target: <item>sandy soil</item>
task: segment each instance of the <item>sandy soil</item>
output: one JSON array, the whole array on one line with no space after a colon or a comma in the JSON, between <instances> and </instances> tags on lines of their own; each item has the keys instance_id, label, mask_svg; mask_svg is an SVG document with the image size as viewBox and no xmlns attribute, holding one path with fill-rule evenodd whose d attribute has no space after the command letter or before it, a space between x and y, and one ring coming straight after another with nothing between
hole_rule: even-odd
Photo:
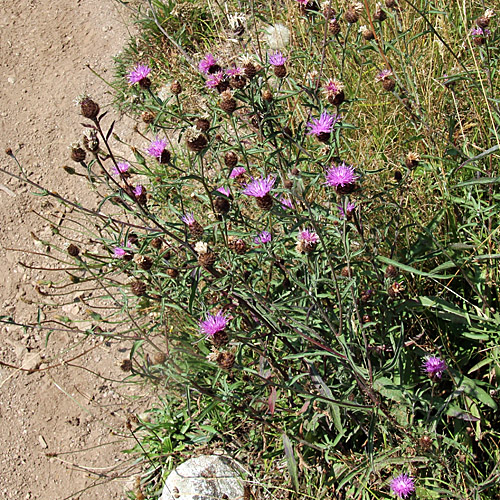
<instances>
[{"instance_id":1,"label":"sandy soil","mask_svg":"<svg viewBox=\"0 0 500 500\"><path fill-rule=\"evenodd\" d=\"M52 332L47 346L44 331L1 324L0 361L18 367L40 369L32 373L0 365L0 498L21 500L36 499L125 499L124 487L135 472L121 451L134 445L126 428L127 417L139 411L144 402L131 397L139 395L137 386L116 383L126 376L118 367L127 354L126 346L113 342L105 344L97 340L74 346L84 337L61 331ZM68 157L68 145L80 136L82 119L72 101L86 90L105 108L111 99L105 84L88 71L87 64L105 77L110 77L111 57L121 49L127 38L126 22L128 11L112 0L21 0L12 2L1 0L0 5L0 135L2 149L12 148L34 180L75 200L84 201L88 191L81 179L64 173L61 166L72 162ZM84 309L78 294L67 296L62 303L36 293L36 288L47 275L46 271L25 269L20 263L47 266L47 261L29 253L6 250L13 248L43 253L44 249L33 237L51 239L50 225L33 212L56 216L62 214L56 204L29 194L31 188L0 173L0 315L8 315L22 324L59 313L74 318L81 317ZM115 130L120 134L131 134L132 123L121 119ZM15 170L16 166L2 150L0 157L0 167ZM91 351L68 364L60 365L61 361L73 358L86 349ZM52 364L61 366L47 370Z\"/></svg>"}]
</instances>

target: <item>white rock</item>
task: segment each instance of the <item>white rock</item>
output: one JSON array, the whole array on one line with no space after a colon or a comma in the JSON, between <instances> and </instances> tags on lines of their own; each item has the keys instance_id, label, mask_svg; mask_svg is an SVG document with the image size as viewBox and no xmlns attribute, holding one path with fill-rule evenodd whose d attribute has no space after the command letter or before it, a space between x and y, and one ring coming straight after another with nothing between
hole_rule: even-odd
<instances>
[{"instance_id":1,"label":"white rock","mask_svg":"<svg viewBox=\"0 0 500 500\"><path fill-rule=\"evenodd\" d=\"M236 461L226 456L202 455L188 460L172 471L166 480L160 500L210 500L222 498L229 500L241 500L244 496L244 481L242 477L242 469Z\"/></svg>"}]
</instances>

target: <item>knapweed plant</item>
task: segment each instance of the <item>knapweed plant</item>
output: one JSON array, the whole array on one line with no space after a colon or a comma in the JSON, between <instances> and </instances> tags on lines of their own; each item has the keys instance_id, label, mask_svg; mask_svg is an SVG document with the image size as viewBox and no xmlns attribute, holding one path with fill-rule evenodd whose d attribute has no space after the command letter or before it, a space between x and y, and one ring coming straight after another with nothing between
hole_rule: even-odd
<instances>
[{"instance_id":1,"label":"knapweed plant","mask_svg":"<svg viewBox=\"0 0 500 500\"><path fill-rule=\"evenodd\" d=\"M70 244L68 262L98 282L111 307L99 310L99 332L107 336L118 321L135 342L125 367L134 376L145 376L168 391L169 403L197 421L197 434L188 445L215 443L236 456L248 469L255 498L421 498L494 499L500 494L498 388L500 369L498 293L499 223L498 167L499 131L498 52L499 33L493 11L472 3L393 0L345 3L302 0L270 5L244 2L234 13L201 1L215 32L204 37L193 34L188 47L168 30L178 4L151 5L141 18L144 40L161 39L161 44L126 51L119 64L117 95L144 123L137 128L144 145L123 159L115 154L113 129L92 98L81 98L81 113L87 119L85 140L71 149L76 169L86 174L103 200L98 207L79 208L100 227L93 237L104 249L98 254L86 250L84 242ZM141 427L157 436L154 455L142 447L145 463L144 488L157 488L158 470L174 452L170 445L161 452L159 423L142 422Z\"/></svg>"}]
</instances>

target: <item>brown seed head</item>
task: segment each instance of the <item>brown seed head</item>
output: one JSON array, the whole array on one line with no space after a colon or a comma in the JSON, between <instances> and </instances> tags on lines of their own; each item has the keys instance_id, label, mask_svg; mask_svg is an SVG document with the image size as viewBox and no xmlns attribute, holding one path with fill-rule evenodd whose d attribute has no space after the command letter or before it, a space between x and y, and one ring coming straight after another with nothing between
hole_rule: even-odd
<instances>
[{"instance_id":1,"label":"brown seed head","mask_svg":"<svg viewBox=\"0 0 500 500\"><path fill-rule=\"evenodd\" d=\"M260 209L265 210L267 211L271 209L273 204L273 199L271 195L267 194L263 197L256 197L256 201L257 205Z\"/></svg>"},{"instance_id":2,"label":"brown seed head","mask_svg":"<svg viewBox=\"0 0 500 500\"><path fill-rule=\"evenodd\" d=\"M140 269L147 270L145 271L150 270L153 264L153 262L151 258L147 256L138 254L136 254L133 259L134 261Z\"/></svg>"},{"instance_id":3,"label":"brown seed head","mask_svg":"<svg viewBox=\"0 0 500 500\"><path fill-rule=\"evenodd\" d=\"M195 126L200 130L204 132L208 131L210 128L210 122L207 118L203 117L199 117L195 122Z\"/></svg>"},{"instance_id":4,"label":"brown seed head","mask_svg":"<svg viewBox=\"0 0 500 500\"><path fill-rule=\"evenodd\" d=\"M235 362L235 356L233 353L229 352L220 352L217 357L217 363L219 367L225 370L230 370L233 366Z\"/></svg>"},{"instance_id":5,"label":"brown seed head","mask_svg":"<svg viewBox=\"0 0 500 500\"><path fill-rule=\"evenodd\" d=\"M182 91L182 87L179 81L176 80L172 82L170 89L173 95L179 95Z\"/></svg>"},{"instance_id":6,"label":"brown seed head","mask_svg":"<svg viewBox=\"0 0 500 500\"><path fill-rule=\"evenodd\" d=\"M143 111L141 115L141 119L142 119L144 123L149 124L153 123L156 117L155 113L154 113L150 111Z\"/></svg>"},{"instance_id":7,"label":"brown seed head","mask_svg":"<svg viewBox=\"0 0 500 500\"><path fill-rule=\"evenodd\" d=\"M419 163L420 161L420 157L418 153L413 152L409 152L406 157L405 162L407 168L412 169L416 167Z\"/></svg>"},{"instance_id":8,"label":"brown seed head","mask_svg":"<svg viewBox=\"0 0 500 500\"><path fill-rule=\"evenodd\" d=\"M399 271L394 265L390 264L386 267L385 276L387 278L391 278L396 279L399 275Z\"/></svg>"},{"instance_id":9,"label":"brown seed head","mask_svg":"<svg viewBox=\"0 0 500 500\"><path fill-rule=\"evenodd\" d=\"M341 271L341 276L350 278L353 276L352 269L348 266L344 266Z\"/></svg>"},{"instance_id":10,"label":"brown seed head","mask_svg":"<svg viewBox=\"0 0 500 500\"><path fill-rule=\"evenodd\" d=\"M268 89L265 89L262 93L262 99L267 102L271 102L273 100L273 96L272 92Z\"/></svg>"},{"instance_id":11,"label":"brown seed head","mask_svg":"<svg viewBox=\"0 0 500 500\"><path fill-rule=\"evenodd\" d=\"M283 78L286 77L287 73L287 70L285 65L281 65L283 66L274 66L274 71L275 75L279 78Z\"/></svg>"},{"instance_id":12,"label":"brown seed head","mask_svg":"<svg viewBox=\"0 0 500 500\"><path fill-rule=\"evenodd\" d=\"M120 366L121 370L125 372L130 372L132 369L132 362L129 358L123 360Z\"/></svg>"},{"instance_id":13,"label":"brown seed head","mask_svg":"<svg viewBox=\"0 0 500 500\"><path fill-rule=\"evenodd\" d=\"M238 255L242 255L246 253L247 249L248 248L246 243L243 239L232 236L231 235L228 239L228 247Z\"/></svg>"},{"instance_id":14,"label":"brown seed head","mask_svg":"<svg viewBox=\"0 0 500 500\"><path fill-rule=\"evenodd\" d=\"M77 257L79 255L80 251L79 247L73 244L69 244L71 245L68 245L67 250L68 254L73 257Z\"/></svg>"},{"instance_id":15,"label":"brown seed head","mask_svg":"<svg viewBox=\"0 0 500 500\"><path fill-rule=\"evenodd\" d=\"M139 297L143 296L146 294L147 286L144 282L140 280L137 280L132 282L130 286L131 288L131 292L135 295Z\"/></svg>"},{"instance_id":16,"label":"brown seed head","mask_svg":"<svg viewBox=\"0 0 500 500\"><path fill-rule=\"evenodd\" d=\"M211 335L210 340L215 347L221 347L228 344L229 340L229 336L225 330L220 330L222 331L216 332L212 337Z\"/></svg>"},{"instance_id":17,"label":"brown seed head","mask_svg":"<svg viewBox=\"0 0 500 500\"><path fill-rule=\"evenodd\" d=\"M81 148L79 144L75 144L71 146L70 156L72 160L78 163L85 161L86 155L86 154L85 150Z\"/></svg>"},{"instance_id":18,"label":"brown seed head","mask_svg":"<svg viewBox=\"0 0 500 500\"><path fill-rule=\"evenodd\" d=\"M176 269L172 268L168 268L166 271L167 275L172 278L177 278L179 274L179 273Z\"/></svg>"},{"instance_id":19,"label":"brown seed head","mask_svg":"<svg viewBox=\"0 0 500 500\"><path fill-rule=\"evenodd\" d=\"M86 118L94 120L98 116L100 109L98 104L87 96L80 101L80 106L81 114Z\"/></svg>"},{"instance_id":20,"label":"brown seed head","mask_svg":"<svg viewBox=\"0 0 500 500\"><path fill-rule=\"evenodd\" d=\"M222 214L226 214L229 212L230 208L230 203L228 199L224 197L220 196L217 196L214 201L214 208L217 213Z\"/></svg>"},{"instance_id":21,"label":"brown seed head","mask_svg":"<svg viewBox=\"0 0 500 500\"><path fill-rule=\"evenodd\" d=\"M238 163L238 157L236 153L232 151L229 151L225 154L224 159L225 165L229 168L234 168Z\"/></svg>"},{"instance_id":22,"label":"brown seed head","mask_svg":"<svg viewBox=\"0 0 500 500\"><path fill-rule=\"evenodd\" d=\"M158 250L162 248L164 242L162 238L161 237L157 237L151 240L151 246L156 249L158 249Z\"/></svg>"}]
</instances>

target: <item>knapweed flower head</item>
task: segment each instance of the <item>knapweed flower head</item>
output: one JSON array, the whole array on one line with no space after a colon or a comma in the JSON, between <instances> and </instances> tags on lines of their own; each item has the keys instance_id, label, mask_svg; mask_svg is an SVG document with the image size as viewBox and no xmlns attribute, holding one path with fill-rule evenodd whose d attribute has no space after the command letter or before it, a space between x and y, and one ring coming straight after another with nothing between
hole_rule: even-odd
<instances>
[{"instance_id":1,"label":"knapweed flower head","mask_svg":"<svg viewBox=\"0 0 500 500\"><path fill-rule=\"evenodd\" d=\"M351 215L355 208L355 204L351 202L348 202L344 211L344 207L340 205L338 207L340 213L340 217L344 219L345 218L349 217Z\"/></svg>"},{"instance_id":2,"label":"knapweed flower head","mask_svg":"<svg viewBox=\"0 0 500 500\"><path fill-rule=\"evenodd\" d=\"M112 175L117 176L118 176L125 173L130 169L130 165L128 163L124 162L120 162L115 166L113 167L111 171Z\"/></svg>"},{"instance_id":3,"label":"knapweed flower head","mask_svg":"<svg viewBox=\"0 0 500 500\"><path fill-rule=\"evenodd\" d=\"M473 38L486 37L487 37L491 35L491 31L487 28L475 27L477 28L471 28L470 33Z\"/></svg>"},{"instance_id":4,"label":"knapweed flower head","mask_svg":"<svg viewBox=\"0 0 500 500\"><path fill-rule=\"evenodd\" d=\"M207 54L200 62L198 67L201 73L208 74L210 69L213 67L218 65L217 61L212 54Z\"/></svg>"},{"instance_id":5,"label":"knapweed flower head","mask_svg":"<svg viewBox=\"0 0 500 500\"><path fill-rule=\"evenodd\" d=\"M377 82L383 81L392 76L393 76L393 74L392 70L388 69L385 69L383 70L377 74L376 79Z\"/></svg>"},{"instance_id":6,"label":"knapweed flower head","mask_svg":"<svg viewBox=\"0 0 500 500\"><path fill-rule=\"evenodd\" d=\"M218 311L215 315L207 314L205 321L200 321L199 325L201 333L208 337L212 337L217 333L225 329L228 323L228 318L221 312L223 311Z\"/></svg>"},{"instance_id":7,"label":"knapweed flower head","mask_svg":"<svg viewBox=\"0 0 500 500\"><path fill-rule=\"evenodd\" d=\"M113 249L113 253L116 258L123 258L126 254L127 253L126 250L120 247L116 247Z\"/></svg>"},{"instance_id":8,"label":"knapweed flower head","mask_svg":"<svg viewBox=\"0 0 500 500\"><path fill-rule=\"evenodd\" d=\"M168 142L164 139L160 139L156 138L158 139L153 140L147 150L147 152L149 155L158 159L161 159L163 153L166 148Z\"/></svg>"},{"instance_id":9,"label":"knapweed flower head","mask_svg":"<svg viewBox=\"0 0 500 500\"><path fill-rule=\"evenodd\" d=\"M447 368L446 363L438 357L434 356L428 356L423 364L423 368L427 374L431 378L441 378L443 373Z\"/></svg>"},{"instance_id":10,"label":"knapweed flower head","mask_svg":"<svg viewBox=\"0 0 500 500\"><path fill-rule=\"evenodd\" d=\"M232 170L229 177L232 179L235 179L245 174L246 173L246 169L243 167L236 167L232 169Z\"/></svg>"},{"instance_id":11,"label":"knapweed flower head","mask_svg":"<svg viewBox=\"0 0 500 500\"><path fill-rule=\"evenodd\" d=\"M266 28L265 40L271 50L282 50L286 48L290 41L290 30L285 26L281 24L276 24Z\"/></svg>"},{"instance_id":12,"label":"knapweed flower head","mask_svg":"<svg viewBox=\"0 0 500 500\"><path fill-rule=\"evenodd\" d=\"M141 197L144 193L145 195L145 189L142 185L138 185L134 188L133 192L136 197Z\"/></svg>"},{"instance_id":13,"label":"knapweed flower head","mask_svg":"<svg viewBox=\"0 0 500 500\"><path fill-rule=\"evenodd\" d=\"M307 230L309 229L304 229L299 232L298 236L298 240L301 242L305 242L311 244L317 244L319 241L319 236L313 231Z\"/></svg>"},{"instance_id":14,"label":"knapweed flower head","mask_svg":"<svg viewBox=\"0 0 500 500\"><path fill-rule=\"evenodd\" d=\"M334 164L326 171L326 184L334 188L343 187L354 184L359 177L355 172L354 167L346 164L347 163L343 162L338 166Z\"/></svg>"},{"instance_id":15,"label":"knapweed flower head","mask_svg":"<svg viewBox=\"0 0 500 500\"><path fill-rule=\"evenodd\" d=\"M269 176L265 178L263 177L255 180L252 176L252 182L248 183L242 193L252 197L261 198L265 197L272 189L275 183L276 177Z\"/></svg>"},{"instance_id":16,"label":"knapweed flower head","mask_svg":"<svg viewBox=\"0 0 500 500\"><path fill-rule=\"evenodd\" d=\"M271 242L272 238L271 234L267 231L262 231L261 233L254 238L254 243L257 245L266 244L270 242Z\"/></svg>"},{"instance_id":17,"label":"knapweed flower head","mask_svg":"<svg viewBox=\"0 0 500 500\"><path fill-rule=\"evenodd\" d=\"M291 199L288 198L284 196L281 196L279 201L284 209L293 209L293 205Z\"/></svg>"},{"instance_id":18,"label":"knapweed flower head","mask_svg":"<svg viewBox=\"0 0 500 500\"><path fill-rule=\"evenodd\" d=\"M206 86L209 88L213 89L218 87L224 80L225 76L223 71L218 71L210 76L210 77L206 82Z\"/></svg>"},{"instance_id":19,"label":"knapweed flower head","mask_svg":"<svg viewBox=\"0 0 500 500\"><path fill-rule=\"evenodd\" d=\"M391 491L397 496L401 498L405 498L413 492L415 491L414 479L406 474L402 474L391 480L390 485Z\"/></svg>"},{"instance_id":20,"label":"knapweed flower head","mask_svg":"<svg viewBox=\"0 0 500 500\"><path fill-rule=\"evenodd\" d=\"M319 137L325 134L330 134L335 124L339 122L341 119L340 115L334 114L330 115L327 111L323 111L318 119L314 118L306 125L310 129L307 135L315 135Z\"/></svg>"},{"instance_id":21,"label":"knapweed flower head","mask_svg":"<svg viewBox=\"0 0 500 500\"><path fill-rule=\"evenodd\" d=\"M309 0L296 0L299 5L304 6L304 7L308 5Z\"/></svg>"},{"instance_id":22,"label":"knapweed flower head","mask_svg":"<svg viewBox=\"0 0 500 500\"><path fill-rule=\"evenodd\" d=\"M181 217L181 219L185 224L189 226L193 224L194 224L195 220L193 213L186 213L185 215Z\"/></svg>"},{"instance_id":23,"label":"knapweed flower head","mask_svg":"<svg viewBox=\"0 0 500 500\"><path fill-rule=\"evenodd\" d=\"M231 195L229 188L222 186L217 189L217 193L223 194L224 196L228 197L232 196Z\"/></svg>"},{"instance_id":24,"label":"knapweed flower head","mask_svg":"<svg viewBox=\"0 0 500 500\"><path fill-rule=\"evenodd\" d=\"M276 51L275 53L269 56L269 63L273 66L284 66L286 62L287 58L283 56L282 52Z\"/></svg>"},{"instance_id":25,"label":"knapweed flower head","mask_svg":"<svg viewBox=\"0 0 500 500\"><path fill-rule=\"evenodd\" d=\"M139 83L147 78L151 72L151 70L148 66L139 64L126 76L128 80L131 85Z\"/></svg>"},{"instance_id":26,"label":"knapweed flower head","mask_svg":"<svg viewBox=\"0 0 500 500\"><path fill-rule=\"evenodd\" d=\"M231 77L239 76L243 76L245 73L243 68L241 67L232 67L226 71L226 74Z\"/></svg>"},{"instance_id":27,"label":"knapweed flower head","mask_svg":"<svg viewBox=\"0 0 500 500\"><path fill-rule=\"evenodd\" d=\"M327 95L328 96L334 96L339 94L343 91L345 87L343 83L339 81L334 79L329 79L331 80L328 80L324 87L324 91Z\"/></svg>"},{"instance_id":28,"label":"knapweed flower head","mask_svg":"<svg viewBox=\"0 0 500 500\"><path fill-rule=\"evenodd\" d=\"M304 229L299 232L297 240L296 250L300 253L305 253L312 252L316 247L319 241L319 236L313 231L307 230L309 229Z\"/></svg>"}]
</instances>

